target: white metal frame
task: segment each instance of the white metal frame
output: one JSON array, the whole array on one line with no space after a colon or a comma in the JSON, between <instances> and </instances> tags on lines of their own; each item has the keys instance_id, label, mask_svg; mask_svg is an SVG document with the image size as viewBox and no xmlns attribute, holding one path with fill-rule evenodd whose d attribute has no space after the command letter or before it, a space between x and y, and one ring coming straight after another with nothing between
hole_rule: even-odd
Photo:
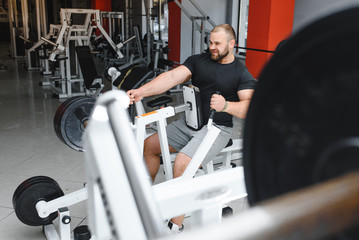
<instances>
[{"instance_id":1,"label":"white metal frame","mask_svg":"<svg viewBox=\"0 0 359 240\"><path fill-rule=\"evenodd\" d=\"M89 187L93 189L89 199L90 204L89 217L90 227L94 239L102 239L111 237L111 232L115 234L112 238L127 239L150 239L163 236L165 227L164 220L192 211L192 226L202 226L212 223L217 223L221 221L222 207L224 203L247 195L244 184L243 168L236 168L196 178L176 179L151 187L149 178L143 177L146 172L141 154L137 147L136 140L131 128L128 114L125 106L129 101L126 93L119 91L111 91L101 96L95 107L85 135L86 157L89 167ZM122 183L120 186L112 183ZM134 226L137 231L132 231ZM137 179L137 175L141 180Z\"/></svg>"},{"instance_id":2,"label":"white metal frame","mask_svg":"<svg viewBox=\"0 0 359 240\"><path fill-rule=\"evenodd\" d=\"M123 178L117 182L128 183L124 170L117 172L117 168L123 168L119 162L123 156L118 154L118 147L113 139L113 135L132 135L136 136L130 124L130 131L123 132L124 128L118 129L112 129L106 108L108 101L117 101L125 105L128 100L127 94L121 91L115 90L100 96L92 117L91 121L98 122L96 126L87 128L84 138L86 151L86 157L91 159L89 164L95 164L88 168L90 177L85 188L79 190L48 202L40 201L35 205L39 216L44 218L55 212L85 200L89 198L89 214L96 216L89 219L92 230L99 232L98 239L108 239L112 228L105 223L109 217L105 213L105 208L102 204L101 194L103 190L98 184L98 178L93 177L94 172L97 177L104 174L108 185L113 185L107 191L116 192L114 197L123 199L124 207L119 207L117 211L129 211L128 201L133 202L132 197L123 198L124 195L131 196L131 189L113 183L110 179L117 175ZM193 178L206 153L219 133L219 129L213 126L209 131L182 177L178 178L153 186L155 202L158 203L163 220L183 214L191 212L193 223L201 226L211 222L220 222L222 205L235 199L245 197L246 193L244 184L243 167L238 167L221 174L217 173L212 177L201 176L200 180L194 180ZM49 240L59 239L68 240L68 223L64 223L60 216L59 223L59 235L52 223L44 228L45 234ZM162 108L163 114L149 114L151 120L158 119L161 115L174 114L173 107ZM135 139L135 144L131 144L132 148L136 149L136 154L141 156L130 157L132 159L137 158L142 159L141 148L138 138L143 138L139 135ZM197 196L205 196L217 194L215 198L209 200L204 198L199 200ZM112 110L113 114L120 110L122 105L117 104ZM136 217L131 224L143 224ZM118 225L127 225L129 221L124 220ZM58 213L62 216L70 216L68 212ZM141 176L148 176L147 171L142 171ZM144 236L139 229L139 240ZM232 189L231 191L221 190L223 187ZM166 166L172 166L169 159ZM172 168L168 168L167 172L172 173ZM127 236L134 233L121 233ZM121 201L114 201L118 206ZM128 118L116 116L119 119ZM117 186L117 190L111 189Z\"/></svg>"}]
</instances>

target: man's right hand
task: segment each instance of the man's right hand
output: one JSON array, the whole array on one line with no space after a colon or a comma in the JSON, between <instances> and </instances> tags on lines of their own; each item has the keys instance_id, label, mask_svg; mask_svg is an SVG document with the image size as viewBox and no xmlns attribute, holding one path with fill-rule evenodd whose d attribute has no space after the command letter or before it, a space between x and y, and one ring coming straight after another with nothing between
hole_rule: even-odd
<instances>
[{"instance_id":1,"label":"man's right hand","mask_svg":"<svg viewBox=\"0 0 359 240\"><path fill-rule=\"evenodd\" d=\"M143 91L139 88L137 89L132 89L128 91L127 92L128 97L129 95L130 100L130 104L133 104L143 99Z\"/></svg>"}]
</instances>

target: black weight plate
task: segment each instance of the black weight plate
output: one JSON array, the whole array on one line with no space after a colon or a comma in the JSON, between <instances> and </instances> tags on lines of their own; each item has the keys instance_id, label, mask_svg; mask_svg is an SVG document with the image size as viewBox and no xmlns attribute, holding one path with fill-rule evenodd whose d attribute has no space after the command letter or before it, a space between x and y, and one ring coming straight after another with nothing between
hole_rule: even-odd
<instances>
[{"instance_id":1,"label":"black weight plate","mask_svg":"<svg viewBox=\"0 0 359 240\"><path fill-rule=\"evenodd\" d=\"M59 139L66 144L67 144L62 135L61 124L62 119L64 112L65 114L69 106L75 102L80 100L81 99L86 99L90 97L84 96L77 96L69 99L68 99L60 105L55 114L54 121L54 126L55 132Z\"/></svg>"},{"instance_id":2,"label":"black weight plate","mask_svg":"<svg viewBox=\"0 0 359 240\"><path fill-rule=\"evenodd\" d=\"M68 105L62 114L61 119L58 125L58 132L61 137L63 142L75 150L79 151L83 151L83 147L82 136L84 131L83 122L76 116L75 111L79 108L81 108L84 114L90 117L93 108L96 100L95 98L87 97L85 98L80 98Z\"/></svg>"},{"instance_id":3,"label":"black weight plate","mask_svg":"<svg viewBox=\"0 0 359 240\"><path fill-rule=\"evenodd\" d=\"M72 97L63 102L58 108L55 114L54 121L54 128L56 133L59 137L61 140L61 135L60 137L58 133L59 131L59 127L64 110L65 112L67 108L67 107L77 100L83 98L87 98L83 96L75 96L77 97Z\"/></svg>"},{"instance_id":4,"label":"black weight plate","mask_svg":"<svg viewBox=\"0 0 359 240\"><path fill-rule=\"evenodd\" d=\"M76 96L68 99L61 104L58 108L55 114L53 124L54 124L54 128L55 132L60 139L62 142L63 140L60 134L59 133L59 127L61 120L63 112L67 109L68 105L75 101L80 97Z\"/></svg>"},{"instance_id":5,"label":"black weight plate","mask_svg":"<svg viewBox=\"0 0 359 240\"><path fill-rule=\"evenodd\" d=\"M245 177L249 203L252 205L260 201L268 199L290 191L296 190L359 168L359 124L359 114L355 114L359 105L359 29L357 25L359 21L359 7L345 9L317 20L294 34L278 52L274 55L261 74L246 117L244 133L244 161Z\"/></svg>"},{"instance_id":6,"label":"black weight plate","mask_svg":"<svg viewBox=\"0 0 359 240\"><path fill-rule=\"evenodd\" d=\"M13 198L13 205L14 203L15 199L23 190L25 188L29 185L34 183L39 182L49 181L49 177L45 176L34 176L36 177L32 177L22 182L17 188L14 193Z\"/></svg>"},{"instance_id":7,"label":"black weight plate","mask_svg":"<svg viewBox=\"0 0 359 240\"><path fill-rule=\"evenodd\" d=\"M14 193L12 201L15 212L19 220L25 224L32 226L41 226L49 224L57 217L57 212L51 214L45 218L40 218L37 212L36 207L36 203L42 200L49 201L60 197L64 195L63 191L61 189L56 181L48 177L44 176L37 176L28 179L21 183L17 188Z\"/></svg>"}]
</instances>

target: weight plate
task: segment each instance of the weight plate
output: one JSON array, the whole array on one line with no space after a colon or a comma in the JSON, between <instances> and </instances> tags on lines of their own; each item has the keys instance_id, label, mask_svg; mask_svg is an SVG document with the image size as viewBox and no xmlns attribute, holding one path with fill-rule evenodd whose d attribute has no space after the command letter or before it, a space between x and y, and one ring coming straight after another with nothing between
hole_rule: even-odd
<instances>
[{"instance_id":1,"label":"weight plate","mask_svg":"<svg viewBox=\"0 0 359 240\"><path fill-rule=\"evenodd\" d=\"M95 103L96 99L89 97L78 97L71 100L62 106L59 114L55 114L54 123L55 132L56 132L58 136L65 144L78 151L83 151L82 138L83 133L85 129L83 123L88 120L90 116ZM81 116L79 116L79 111Z\"/></svg>"},{"instance_id":2,"label":"weight plate","mask_svg":"<svg viewBox=\"0 0 359 240\"><path fill-rule=\"evenodd\" d=\"M37 212L36 207L36 203L42 200L47 202L54 199L58 198L64 195L63 191L61 189L56 181L49 177L43 176L37 176L28 179L21 183L17 188L14 193L12 201L15 212L19 220L25 224L32 226L41 226L49 224L57 217L57 212L51 213L47 218L40 218Z\"/></svg>"},{"instance_id":3,"label":"weight plate","mask_svg":"<svg viewBox=\"0 0 359 240\"><path fill-rule=\"evenodd\" d=\"M248 193L248 201L252 205L260 201L268 199L290 191L296 190L359 168L359 115L355 113L359 105L359 63L357 59L359 55L359 30L357 26L359 19L359 7L346 9L322 18L312 23L293 35L272 58L261 74L246 117L244 133L244 164L246 185Z\"/></svg>"},{"instance_id":4,"label":"weight plate","mask_svg":"<svg viewBox=\"0 0 359 240\"><path fill-rule=\"evenodd\" d=\"M62 115L65 110L66 112L67 107L73 103L74 102L78 100L79 99L86 98L88 97L81 96L77 96L68 99L61 104L58 108L55 114L54 121L54 126L55 128L58 127L59 123L61 120ZM56 129L55 130L56 132Z\"/></svg>"},{"instance_id":5,"label":"weight plate","mask_svg":"<svg viewBox=\"0 0 359 240\"><path fill-rule=\"evenodd\" d=\"M58 108L55 114L54 119L54 128L56 133L61 140L63 139L61 138L63 137L59 136L59 124L61 120L63 112L67 109L68 105L69 105L73 102L82 97L77 96L68 99L61 104Z\"/></svg>"}]
</instances>

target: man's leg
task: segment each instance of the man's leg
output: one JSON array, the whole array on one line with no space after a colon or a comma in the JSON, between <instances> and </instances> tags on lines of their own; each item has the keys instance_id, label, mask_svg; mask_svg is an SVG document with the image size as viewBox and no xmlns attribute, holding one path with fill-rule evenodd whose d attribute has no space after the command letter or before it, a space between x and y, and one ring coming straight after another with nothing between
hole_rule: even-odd
<instances>
[{"instance_id":1,"label":"man's leg","mask_svg":"<svg viewBox=\"0 0 359 240\"><path fill-rule=\"evenodd\" d=\"M181 153L178 153L175 159L175 161L173 171L174 178L181 177L189 164L191 160L191 157L190 157L185 154L180 152ZM184 219L185 214L171 219L172 222L180 227L181 227Z\"/></svg>"},{"instance_id":2,"label":"man's leg","mask_svg":"<svg viewBox=\"0 0 359 240\"><path fill-rule=\"evenodd\" d=\"M160 160L161 148L158 133L156 133L145 139L144 144L144 156L152 181L154 181L160 166ZM170 152L176 152L176 151L173 147L169 145L169 148Z\"/></svg>"},{"instance_id":3,"label":"man's leg","mask_svg":"<svg viewBox=\"0 0 359 240\"><path fill-rule=\"evenodd\" d=\"M192 138L184 148L179 153L175 159L174 170L173 169L174 178L182 176L184 172L189 164L193 156L196 151L207 133L207 127L205 126L199 131L193 132ZM204 159L204 163L205 163L217 156L220 151L225 147L229 140L232 132L232 128L221 126L218 127L222 130L221 131L217 138ZM181 227L184 219L184 215L170 219L173 223Z\"/></svg>"}]
</instances>

